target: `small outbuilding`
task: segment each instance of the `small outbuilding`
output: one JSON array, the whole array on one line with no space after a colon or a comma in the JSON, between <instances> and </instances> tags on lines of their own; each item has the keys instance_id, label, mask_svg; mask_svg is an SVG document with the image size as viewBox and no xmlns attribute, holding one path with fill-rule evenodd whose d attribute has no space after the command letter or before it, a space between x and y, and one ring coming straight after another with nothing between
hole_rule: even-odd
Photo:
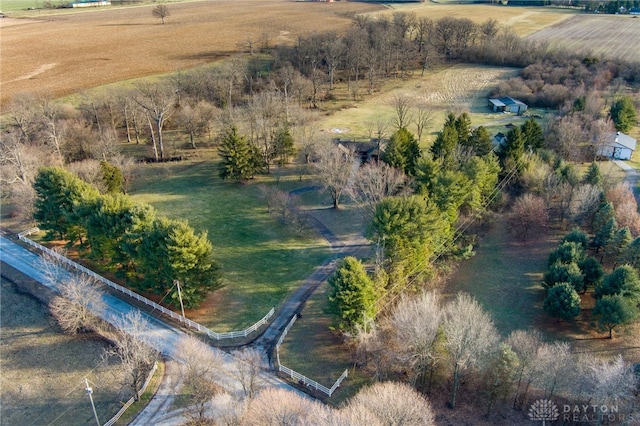
<instances>
[{"instance_id":1,"label":"small outbuilding","mask_svg":"<svg viewBox=\"0 0 640 426\"><path fill-rule=\"evenodd\" d=\"M503 97L499 98L489 98L489 107L491 107L494 112L508 112L515 113L519 115L523 114L527 110L528 106L524 103L516 99L509 97Z\"/></svg>"},{"instance_id":2,"label":"small outbuilding","mask_svg":"<svg viewBox=\"0 0 640 426\"><path fill-rule=\"evenodd\" d=\"M636 148L636 139L630 136L620 132L617 132L609 134L605 143L598 148L598 155L609 158L619 160L630 160L632 155Z\"/></svg>"}]
</instances>

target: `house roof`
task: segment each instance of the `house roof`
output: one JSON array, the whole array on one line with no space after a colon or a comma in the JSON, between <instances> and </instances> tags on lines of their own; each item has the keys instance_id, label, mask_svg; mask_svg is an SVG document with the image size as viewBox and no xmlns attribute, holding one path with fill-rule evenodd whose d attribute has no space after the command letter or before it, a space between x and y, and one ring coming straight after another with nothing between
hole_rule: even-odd
<instances>
[{"instance_id":1,"label":"house roof","mask_svg":"<svg viewBox=\"0 0 640 426\"><path fill-rule=\"evenodd\" d=\"M631 150L631 151L635 151L636 147L636 140L632 137L621 132L614 132L609 134L609 143L612 145L618 145Z\"/></svg>"},{"instance_id":2,"label":"house roof","mask_svg":"<svg viewBox=\"0 0 640 426\"><path fill-rule=\"evenodd\" d=\"M509 97L502 97L500 98L490 98L489 101L493 104L499 107L517 104L518 105L527 105L522 102L516 99Z\"/></svg>"}]
</instances>

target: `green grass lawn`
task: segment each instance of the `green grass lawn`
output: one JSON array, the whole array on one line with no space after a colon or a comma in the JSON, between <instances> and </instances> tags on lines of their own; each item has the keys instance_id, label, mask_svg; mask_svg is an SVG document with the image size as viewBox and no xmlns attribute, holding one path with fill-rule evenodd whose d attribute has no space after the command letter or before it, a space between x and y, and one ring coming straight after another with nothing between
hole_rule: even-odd
<instances>
[{"instance_id":1,"label":"green grass lawn","mask_svg":"<svg viewBox=\"0 0 640 426\"><path fill-rule=\"evenodd\" d=\"M214 248L214 257L220 266L225 287L217 291L199 309L186 313L189 317L219 332L244 329L263 317L271 307L279 305L291 291L331 254L327 243L311 228L301 235L281 224L278 219L268 212L265 201L260 196L259 181L243 185L224 181L218 178L216 164L211 161L187 162L145 166L144 177L138 179L132 184L131 195L136 200L151 204L163 215L173 218L187 219L197 231L207 231ZM267 185L274 185L274 175L256 179ZM308 185L305 181L297 181L300 186Z\"/></svg>"},{"instance_id":2,"label":"green grass lawn","mask_svg":"<svg viewBox=\"0 0 640 426\"><path fill-rule=\"evenodd\" d=\"M337 405L351 397L364 385L370 381L367 377L354 368L353 361L339 334L330 330L331 318L325 311L327 306L327 295L330 287L325 283L318 288L311 298L307 301L300 318L293 325L280 348L280 360L282 364L330 388L347 368L349 376L343 381L341 386L331 398L327 398L326 402Z\"/></svg>"}]
</instances>

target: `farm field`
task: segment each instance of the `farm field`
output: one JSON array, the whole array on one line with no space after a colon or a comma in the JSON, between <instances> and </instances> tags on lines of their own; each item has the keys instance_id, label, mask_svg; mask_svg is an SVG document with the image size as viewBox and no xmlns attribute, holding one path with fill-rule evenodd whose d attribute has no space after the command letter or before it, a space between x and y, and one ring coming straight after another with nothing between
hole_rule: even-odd
<instances>
[{"instance_id":1,"label":"farm field","mask_svg":"<svg viewBox=\"0 0 640 426\"><path fill-rule=\"evenodd\" d=\"M33 15L32 19L7 18L0 20L2 69L0 75L1 105L5 106L12 96L20 92L32 92L42 95L58 97L109 83L185 69L226 57L242 49L241 45L251 39L258 44L265 42L271 45L294 42L300 36L317 31L342 31L350 25L354 14L380 10L383 6L375 4L342 2L329 4L318 3L284 2L280 0L224 0L213 2L172 3L168 6L171 14L164 25L150 13L154 5L51 15Z\"/></svg>"},{"instance_id":2,"label":"farm field","mask_svg":"<svg viewBox=\"0 0 640 426\"><path fill-rule=\"evenodd\" d=\"M618 58L633 62L640 61L640 20L636 16L624 15L592 15L576 15L567 20L548 27L527 37L531 40L548 42L551 47L560 47L592 54L598 56L602 55L606 57Z\"/></svg>"},{"instance_id":3,"label":"farm field","mask_svg":"<svg viewBox=\"0 0 640 426\"><path fill-rule=\"evenodd\" d=\"M63 13L43 11L29 11L22 19L8 18L0 20L2 68L0 72L0 107L5 107L14 95L21 92L30 92L55 98L106 84L190 68L226 57L238 51L250 38L259 44L266 42L270 45L294 42L299 36L321 31L341 31L347 28L356 14L390 13L404 11L435 19L444 16L467 17L479 23L491 18L497 19L504 25L513 26L518 34L526 35L571 16L574 12L562 9L500 7L487 5L441 5L426 3L411 5L395 5L390 10L379 4L348 2L325 3L272 0L221 0L214 3L204 1L169 4L170 14L165 25L151 15L152 5Z\"/></svg>"},{"instance_id":4,"label":"farm field","mask_svg":"<svg viewBox=\"0 0 640 426\"><path fill-rule=\"evenodd\" d=\"M117 413L121 406L121 401L127 400L129 393L121 394L120 375L116 364L101 368L97 366L106 343L100 339L89 337L73 337L63 334L49 315L47 309L30 296L18 293L12 284L2 278L0 299L1 305L0 376L0 387L2 391L0 406L0 417L2 425L65 425L96 424L85 389L84 377L91 381L94 391L93 395L99 419L104 422Z\"/></svg>"}]
</instances>

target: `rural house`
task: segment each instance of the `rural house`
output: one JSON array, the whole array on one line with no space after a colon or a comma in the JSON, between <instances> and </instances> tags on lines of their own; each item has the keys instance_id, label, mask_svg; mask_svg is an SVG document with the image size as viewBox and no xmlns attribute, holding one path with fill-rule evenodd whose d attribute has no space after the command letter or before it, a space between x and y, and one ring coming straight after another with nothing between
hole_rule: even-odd
<instances>
[{"instance_id":1,"label":"rural house","mask_svg":"<svg viewBox=\"0 0 640 426\"><path fill-rule=\"evenodd\" d=\"M598 155L614 159L625 160L630 160L632 155L636 148L636 140L630 136L620 132L617 132L609 134L605 143L598 148Z\"/></svg>"},{"instance_id":2,"label":"rural house","mask_svg":"<svg viewBox=\"0 0 640 426\"><path fill-rule=\"evenodd\" d=\"M515 113L519 115L523 114L527 109L527 105L519 100L508 97L503 97L499 98L489 98L489 105L494 112L508 112Z\"/></svg>"},{"instance_id":3,"label":"rural house","mask_svg":"<svg viewBox=\"0 0 640 426\"><path fill-rule=\"evenodd\" d=\"M360 158L361 164L372 161L377 162L380 156L379 149L386 145L386 141L379 144L377 139L372 139L368 142L360 142L349 140L344 140L337 137L334 142L345 154L352 152L358 157Z\"/></svg>"}]
</instances>

